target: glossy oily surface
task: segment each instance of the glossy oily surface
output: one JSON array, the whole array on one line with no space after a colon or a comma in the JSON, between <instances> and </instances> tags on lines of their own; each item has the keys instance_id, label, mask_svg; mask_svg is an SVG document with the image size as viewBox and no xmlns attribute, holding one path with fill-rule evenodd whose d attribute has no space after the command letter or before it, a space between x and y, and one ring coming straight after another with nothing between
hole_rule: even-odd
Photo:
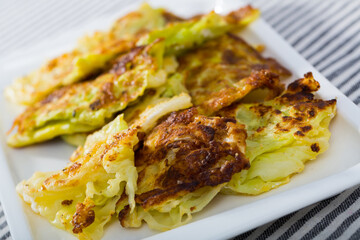
<instances>
[{"instance_id":1,"label":"glossy oily surface","mask_svg":"<svg viewBox=\"0 0 360 240\"><path fill-rule=\"evenodd\" d=\"M220 196L203 211L194 217L194 222L184 227L158 235L155 237L181 238L190 233L207 238L229 237L282 215L331 195L359 182L358 178L352 177L356 169L349 170L347 174L341 172L359 163L359 151L356 146L359 141L359 127L354 120L359 119L359 110L337 90L333 87L295 53L264 23L258 21L243 33L244 38L250 42L263 43L267 48L265 55L273 56L293 72L293 79L300 77L306 72L313 71L315 78L322 84L318 95L325 99L338 98L338 113L331 126L332 137L330 141L330 150L322 155L314 162L309 163L305 171L301 174L294 177L291 183L269 193L255 197ZM5 157L16 184L21 179L29 178L34 171L45 171L60 168L64 166L73 149L65 144L56 141L27 149L15 150L4 147ZM30 222L33 230L34 238L45 238L51 234L59 234L59 239L72 237L53 228L41 218L29 213ZM109 239L120 234L126 239L145 237L155 233L144 227L139 230L127 230L120 228L118 223L114 222L106 231L104 239ZM16 109L2 99L1 107L10 114L2 119L2 133L8 130L10 123L14 116ZM6 84L21 71L37 67L34 65L12 71L2 71L5 80L0 84ZM264 208L270 204L274 207L270 210L264 211L261 215L268 218L259 217L254 209ZM12 221L13 217L9 217L9 222L14 236L21 233L15 229L17 222ZM11 201L2 199L7 214L12 213L16 214L16 211L7 210ZM292 201L295 193L304 195L303 199ZM332 189L320 187L334 182L337 177L336 183ZM211 228L208 224L215 224L214 233L205 229ZM280 208L284 202L288 203L286 208ZM323 178L325 182L314 182ZM167 3L157 3L167 7ZM4 179L5 180L6 174L1 174ZM8 184L11 189L15 185ZM335 175L328 179L324 177ZM177 11L169 6L170 10ZM261 201L256 201L263 198L267 198ZM343 174L338 177L336 173ZM237 222L235 227L232 222ZM299 185L305 185L299 189Z\"/></svg>"}]
</instances>

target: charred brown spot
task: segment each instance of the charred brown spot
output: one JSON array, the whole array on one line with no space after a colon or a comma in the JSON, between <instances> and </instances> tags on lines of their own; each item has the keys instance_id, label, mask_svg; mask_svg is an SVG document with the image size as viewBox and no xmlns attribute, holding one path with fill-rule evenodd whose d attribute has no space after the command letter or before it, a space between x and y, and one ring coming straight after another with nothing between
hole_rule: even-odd
<instances>
[{"instance_id":1,"label":"charred brown spot","mask_svg":"<svg viewBox=\"0 0 360 240\"><path fill-rule=\"evenodd\" d=\"M143 141L146 135L146 133L144 132L139 132L138 131L137 136L139 140L139 141Z\"/></svg>"},{"instance_id":2,"label":"charred brown spot","mask_svg":"<svg viewBox=\"0 0 360 240\"><path fill-rule=\"evenodd\" d=\"M207 136L205 137L211 141L211 139L212 141L215 135L215 129L209 126L204 125L200 125L198 126Z\"/></svg>"},{"instance_id":3,"label":"charred brown spot","mask_svg":"<svg viewBox=\"0 0 360 240\"><path fill-rule=\"evenodd\" d=\"M121 225L124 227L126 227L124 223L125 218L127 217L130 212L130 207L131 206L127 205L119 212L118 217L119 220Z\"/></svg>"},{"instance_id":4,"label":"charred brown spot","mask_svg":"<svg viewBox=\"0 0 360 240\"><path fill-rule=\"evenodd\" d=\"M266 128L263 127L258 127L256 130L256 132L260 133L261 132Z\"/></svg>"},{"instance_id":5,"label":"charred brown spot","mask_svg":"<svg viewBox=\"0 0 360 240\"><path fill-rule=\"evenodd\" d=\"M293 82L287 87L288 91L295 92L312 92L316 91L320 88L320 84L314 79L311 72L308 73L304 75L304 77Z\"/></svg>"},{"instance_id":6,"label":"charred brown spot","mask_svg":"<svg viewBox=\"0 0 360 240\"><path fill-rule=\"evenodd\" d=\"M319 152L320 151L320 147L318 143L315 143L311 145L311 150L314 152Z\"/></svg>"},{"instance_id":7,"label":"charred brown spot","mask_svg":"<svg viewBox=\"0 0 360 240\"><path fill-rule=\"evenodd\" d=\"M328 107L329 106L334 105L336 104L336 100L334 99L326 101L319 100L315 102L314 101L314 106L319 109L324 109Z\"/></svg>"},{"instance_id":8,"label":"charred brown spot","mask_svg":"<svg viewBox=\"0 0 360 240\"><path fill-rule=\"evenodd\" d=\"M193 211L197 208L194 206L190 208L190 211Z\"/></svg>"},{"instance_id":9,"label":"charred brown spot","mask_svg":"<svg viewBox=\"0 0 360 240\"><path fill-rule=\"evenodd\" d=\"M234 118L228 118L230 117L226 118L227 117L223 118L223 121L227 123L228 122L236 123L236 119Z\"/></svg>"},{"instance_id":10,"label":"charred brown spot","mask_svg":"<svg viewBox=\"0 0 360 240\"><path fill-rule=\"evenodd\" d=\"M88 227L89 226L94 222L95 218L95 213L93 209L92 211L93 206L86 206L82 203L78 203L76 206L76 211L71 222L73 226L73 230L72 228L73 233L77 234L82 232L84 228Z\"/></svg>"},{"instance_id":11,"label":"charred brown spot","mask_svg":"<svg viewBox=\"0 0 360 240\"><path fill-rule=\"evenodd\" d=\"M71 205L73 201L74 200L63 200L61 203L62 205L67 206Z\"/></svg>"},{"instance_id":12,"label":"charred brown spot","mask_svg":"<svg viewBox=\"0 0 360 240\"><path fill-rule=\"evenodd\" d=\"M314 99L314 95L312 93L302 92L297 92L295 93L286 93L281 96L281 99L280 99L282 103L299 103L308 101L312 101Z\"/></svg>"},{"instance_id":13,"label":"charred brown spot","mask_svg":"<svg viewBox=\"0 0 360 240\"><path fill-rule=\"evenodd\" d=\"M307 132L311 130L312 128L312 126L310 125L306 125L308 126L300 127L301 131L306 133Z\"/></svg>"},{"instance_id":14,"label":"charred brown spot","mask_svg":"<svg viewBox=\"0 0 360 240\"><path fill-rule=\"evenodd\" d=\"M288 86L288 90L293 91L298 91L300 90L304 92L311 92L311 90L310 86L302 84L301 78L300 80L295 81Z\"/></svg>"},{"instance_id":15,"label":"charred brown spot","mask_svg":"<svg viewBox=\"0 0 360 240\"><path fill-rule=\"evenodd\" d=\"M153 96L156 94L156 90L154 89L149 89L147 90L146 91L146 95Z\"/></svg>"},{"instance_id":16,"label":"charred brown spot","mask_svg":"<svg viewBox=\"0 0 360 240\"><path fill-rule=\"evenodd\" d=\"M290 130L286 128L278 128L279 131L284 132L289 132Z\"/></svg>"},{"instance_id":17,"label":"charred brown spot","mask_svg":"<svg viewBox=\"0 0 360 240\"><path fill-rule=\"evenodd\" d=\"M226 15L225 18L228 23L233 23L233 24L237 23L241 20L248 16L249 14L253 14L254 9L249 5L244 7L243 7L235 11L233 11Z\"/></svg>"},{"instance_id":18,"label":"charred brown spot","mask_svg":"<svg viewBox=\"0 0 360 240\"><path fill-rule=\"evenodd\" d=\"M104 102L109 102L115 99L114 92L113 94L114 83L112 82L107 82L104 84L103 85L101 89L102 93L102 98Z\"/></svg>"},{"instance_id":19,"label":"charred brown spot","mask_svg":"<svg viewBox=\"0 0 360 240\"><path fill-rule=\"evenodd\" d=\"M141 53L145 46L139 46L134 48L128 53L123 55L117 59L115 65L114 63L112 70L111 68L110 73L115 74L118 76L119 76L126 72L129 66L135 57Z\"/></svg>"},{"instance_id":20,"label":"charred brown spot","mask_svg":"<svg viewBox=\"0 0 360 240\"><path fill-rule=\"evenodd\" d=\"M270 106L266 106L261 104L257 104L259 105L252 106L250 109L259 116L262 117L272 109L272 107Z\"/></svg>"},{"instance_id":21,"label":"charred brown spot","mask_svg":"<svg viewBox=\"0 0 360 240\"><path fill-rule=\"evenodd\" d=\"M269 99L279 95L283 90L283 86L279 82L279 74L282 76L283 71L280 64L272 63L268 65L268 59L262 57L261 54L239 37L229 33L218 39L208 41L197 49L183 55L178 59L180 64L177 70L185 76L185 83L196 107L208 102L204 108L216 111L229 105L233 102L242 98L250 91L256 88L269 88ZM246 82L250 88L243 88L242 92L233 84L241 81ZM193 64L197 62L202 64Z\"/></svg>"},{"instance_id":22,"label":"charred brown spot","mask_svg":"<svg viewBox=\"0 0 360 240\"><path fill-rule=\"evenodd\" d=\"M62 170L64 174L68 174L72 175L76 173L80 168L81 167L81 163L77 162L75 162L70 165L70 166L63 169ZM47 184L48 184L49 181L51 181L51 178L47 178L49 179L46 179L44 183ZM75 157L77 156L72 156Z\"/></svg>"},{"instance_id":23,"label":"charred brown spot","mask_svg":"<svg viewBox=\"0 0 360 240\"><path fill-rule=\"evenodd\" d=\"M99 109L100 105L101 107L101 102L99 99L95 101L89 105L89 108L94 111Z\"/></svg>"},{"instance_id":24,"label":"charred brown spot","mask_svg":"<svg viewBox=\"0 0 360 240\"><path fill-rule=\"evenodd\" d=\"M306 113L310 115L310 117L314 117L316 114L315 108L317 111L322 110L335 105L336 104L336 100L334 99L325 101L320 99L311 99L313 100L294 102L293 104L295 109L301 112L302 112Z\"/></svg>"},{"instance_id":25,"label":"charred brown spot","mask_svg":"<svg viewBox=\"0 0 360 240\"><path fill-rule=\"evenodd\" d=\"M284 121L280 123L277 123L276 126L276 130L282 132L289 132L291 128L294 123L293 124L293 120L294 119L290 118L290 121ZM289 118L284 118L287 119Z\"/></svg>"},{"instance_id":26,"label":"charred brown spot","mask_svg":"<svg viewBox=\"0 0 360 240\"><path fill-rule=\"evenodd\" d=\"M189 124L193 119L194 115L198 114L198 110L195 108L190 108L192 109L185 110L181 113L183 114L179 114L175 112L173 112L166 120L166 125L177 124Z\"/></svg>"},{"instance_id":27,"label":"charred brown spot","mask_svg":"<svg viewBox=\"0 0 360 240\"><path fill-rule=\"evenodd\" d=\"M101 93L97 99L92 103L89 106L90 109L94 111L103 108L104 106L113 102L115 102L119 99L115 97L114 90L114 84L111 80L110 82L105 82L101 87ZM126 102L129 100L125 97L127 96L127 92L125 90L120 97L124 99L124 102ZM125 81L127 83L132 81Z\"/></svg>"},{"instance_id":28,"label":"charred brown spot","mask_svg":"<svg viewBox=\"0 0 360 240\"><path fill-rule=\"evenodd\" d=\"M312 109L308 111L309 118L310 117L314 117L316 114L314 110L315 109Z\"/></svg>"},{"instance_id":29,"label":"charred brown spot","mask_svg":"<svg viewBox=\"0 0 360 240\"><path fill-rule=\"evenodd\" d=\"M223 51L222 55L222 59L223 63L228 64L236 64L239 60L240 59L236 56L235 52L229 49L227 49Z\"/></svg>"},{"instance_id":30,"label":"charred brown spot","mask_svg":"<svg viewBox=\"0 0 360 240\"><path fill-rule=\"evenodd\" d=\"M261 69L263 70L256 71L256 70L251 72L251 74L247 81L250 84L257 87L267 87L271 89L279 87L279 85L277 84L279 81L279 75L276 74L268 70L267 70Z\"/></svg>"},{"instance_id":31,"label":"charred brown spot","mask_svg":"<svg viewBox=\"0 0 360 240\"><path fill-rule=\"evenodd\" d=\"M128 197L125 190L124 192L123 190L123 192L120 198L117 202L117 204L118 204L123 201L127 199Z\"/></svg>"},{"instance_id":32,"label":"charred brown spot","mask_svg":"<svg viewBox=\"0 0 360 240\"><path fill-rule=\"evenodd\" d=\"M68 87L63 87L61 88L56 90L50 94L44 99L40 102L40 105L45 105L49 103L54 102L61 98L67 91L70 88Z\"/></svg>"},{"instance_id":33,"label":"charred brown spot","mask_svg":"<svg viewBox=\"0 0 360 240\"><path fill-rule=\"evenodd\" d=\"M298 136L302 136L300 137L306 136L302 133L304 132L298 131L297 130L294 134Z\"/></svg>"},{"instance_id":34,"label":"charred brown spot","mask_svg":"<svg viewBox=\"0 0 360 240\"><path fill-rule=\"evenodd\" d=\"M290 116L284 116L282 117L283 121L287 121L285 122L290 121L293 119L291 116Z\"/></svg>"},{"instance_id":35,"label":"charred brown spot","mask_svg":"<svg viewBox=\"0 0 360 240\"><path fill-rule=\"evenodd\" d=\"M240 171L249 167L249 163L242 152L245 147L245 143L246 133L243 125L237 123L231 118L222 118L216 117L212 118L199 115L197 109L193 108L181 112L173 113L165 120L152 130L145 139L143 147L136 152L135 165L139 168L144 168L139 174L138 186L142 187L142 180L146 179L146 171L147 167L164 162L165 168L158 173L152 187L143 193L136 195L136 202L141 205L145 209L163 202L170 198L175 198L196 190L205 186L215 186L231 180L232 175ZM157 138L155 147L146 147L151 143L153 138ZM232 141L226 140L231 136Z\"/></svg>"}]
</instances>

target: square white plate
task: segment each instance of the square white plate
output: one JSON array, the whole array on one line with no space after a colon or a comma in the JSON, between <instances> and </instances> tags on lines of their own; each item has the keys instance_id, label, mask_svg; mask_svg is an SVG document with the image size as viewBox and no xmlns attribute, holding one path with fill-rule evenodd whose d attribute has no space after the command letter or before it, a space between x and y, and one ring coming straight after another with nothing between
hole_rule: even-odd
<instances>
[{"instance_id":1,"label":"square white plate","mask_svg":"<svg viewBox=\"0 0 360 240\"><path fill-rule=\"evenodd\" d=\"M337 98L337 115L330 125L332 134L329 150L314 161L307 163L304 172L293 177L289 184L259 196L217 196L202 212L195 214L192 223L176 229L162 233L149 230L146 225L139 229L123 229L117 221L113 222L106 227L104 239L136 239L148 237L152 239L218 239L229 238L280 217L286 214L331 196L360 183L360 109L332 85L273 30L263 20L259 19L242 32L241 36L252 44L263 44L267 47L264 55L274 57L294 73L289 81L302 77L304 73L311 71L316 79L320 82L321 86L318 96L324 99ZM5 142L6 132L10 127L14 118L22 109L6 101L1 93L0 98L1 115L0 120L0 141L2 145L0 151L0 197L11 232L13 239L75 239L72 235L57 229L41 217L33 213L27 205L23 204L15 191L15 185L23 179L27 179L36 171L49 171L63 168L74 148L58 140L22 149L10 149ZM138 4L134 4L113 15L91 22L85 26L80 27L55 38L49 39L35 46L20 51L0 60L0 92L16 78L36 68L47 59L70 49L81 35L95 30L108 28L113 20L127 12L136 8ZM162 6L178 14L186 17L194 14L208 12L214 7L214 2L203 0L189 0L175 1L155 0L149 2L154 6ZM234 6L224 5L225 10Z\"/></svg>"}]
</instances>

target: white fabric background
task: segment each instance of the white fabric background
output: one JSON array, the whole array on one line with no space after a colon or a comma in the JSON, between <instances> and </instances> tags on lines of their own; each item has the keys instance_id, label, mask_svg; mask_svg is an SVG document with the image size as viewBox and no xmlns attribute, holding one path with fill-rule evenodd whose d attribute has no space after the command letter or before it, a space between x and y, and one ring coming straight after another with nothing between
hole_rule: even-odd
<instances>
[{"instance_id":1,"label":"white fabric background","mask_svg":"<svg viewBox=\"0 0 360 240\"><path fill-rule=\"evenodd\" d=\"M290 0L286 1L276 0L251 0L247 1L262 10L264 19L292 45L336 86L359 106L360 100L360 0L345 0L341 1L331 0ZM67 0L0 0L0 58L20 51L45 39L112 12L131 2L130 0L79 0L75 1ZM339 195L310 206L265 225L236 237L236 239L360 239L360 187L358 186ZM0 240L11 239L11 235L1 205L0 206Z\"/></svg>"}]
</instances>

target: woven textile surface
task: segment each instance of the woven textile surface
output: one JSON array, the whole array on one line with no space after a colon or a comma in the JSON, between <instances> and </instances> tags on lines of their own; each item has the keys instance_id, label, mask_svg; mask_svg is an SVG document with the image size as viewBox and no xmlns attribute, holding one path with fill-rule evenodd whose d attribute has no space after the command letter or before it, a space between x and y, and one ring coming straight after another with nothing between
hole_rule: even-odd
<instances>
[{"instance_id":1,"label":"woven textile surface","mask_svg":"<svg viewBox=\"0 0 360 240\"><path fill-rule=\"evenodd\" d=\"M286 1L276 0L253 0L248 2L261 10L263 18L303 56L329 80L356 104L360 107L360 0L290 0ZM102 16L109 14L130 3L130 0L79 0L75 1L65 0L61 1L55 0L0 0L0 58L30 46L46 38L51 37ZM233 238L237 240L247 239L360 239L360 185L338 195L312 205ZM3 210L0 204L0 240L8 240L12 238Z\"/></svg>"}]
</instances>

